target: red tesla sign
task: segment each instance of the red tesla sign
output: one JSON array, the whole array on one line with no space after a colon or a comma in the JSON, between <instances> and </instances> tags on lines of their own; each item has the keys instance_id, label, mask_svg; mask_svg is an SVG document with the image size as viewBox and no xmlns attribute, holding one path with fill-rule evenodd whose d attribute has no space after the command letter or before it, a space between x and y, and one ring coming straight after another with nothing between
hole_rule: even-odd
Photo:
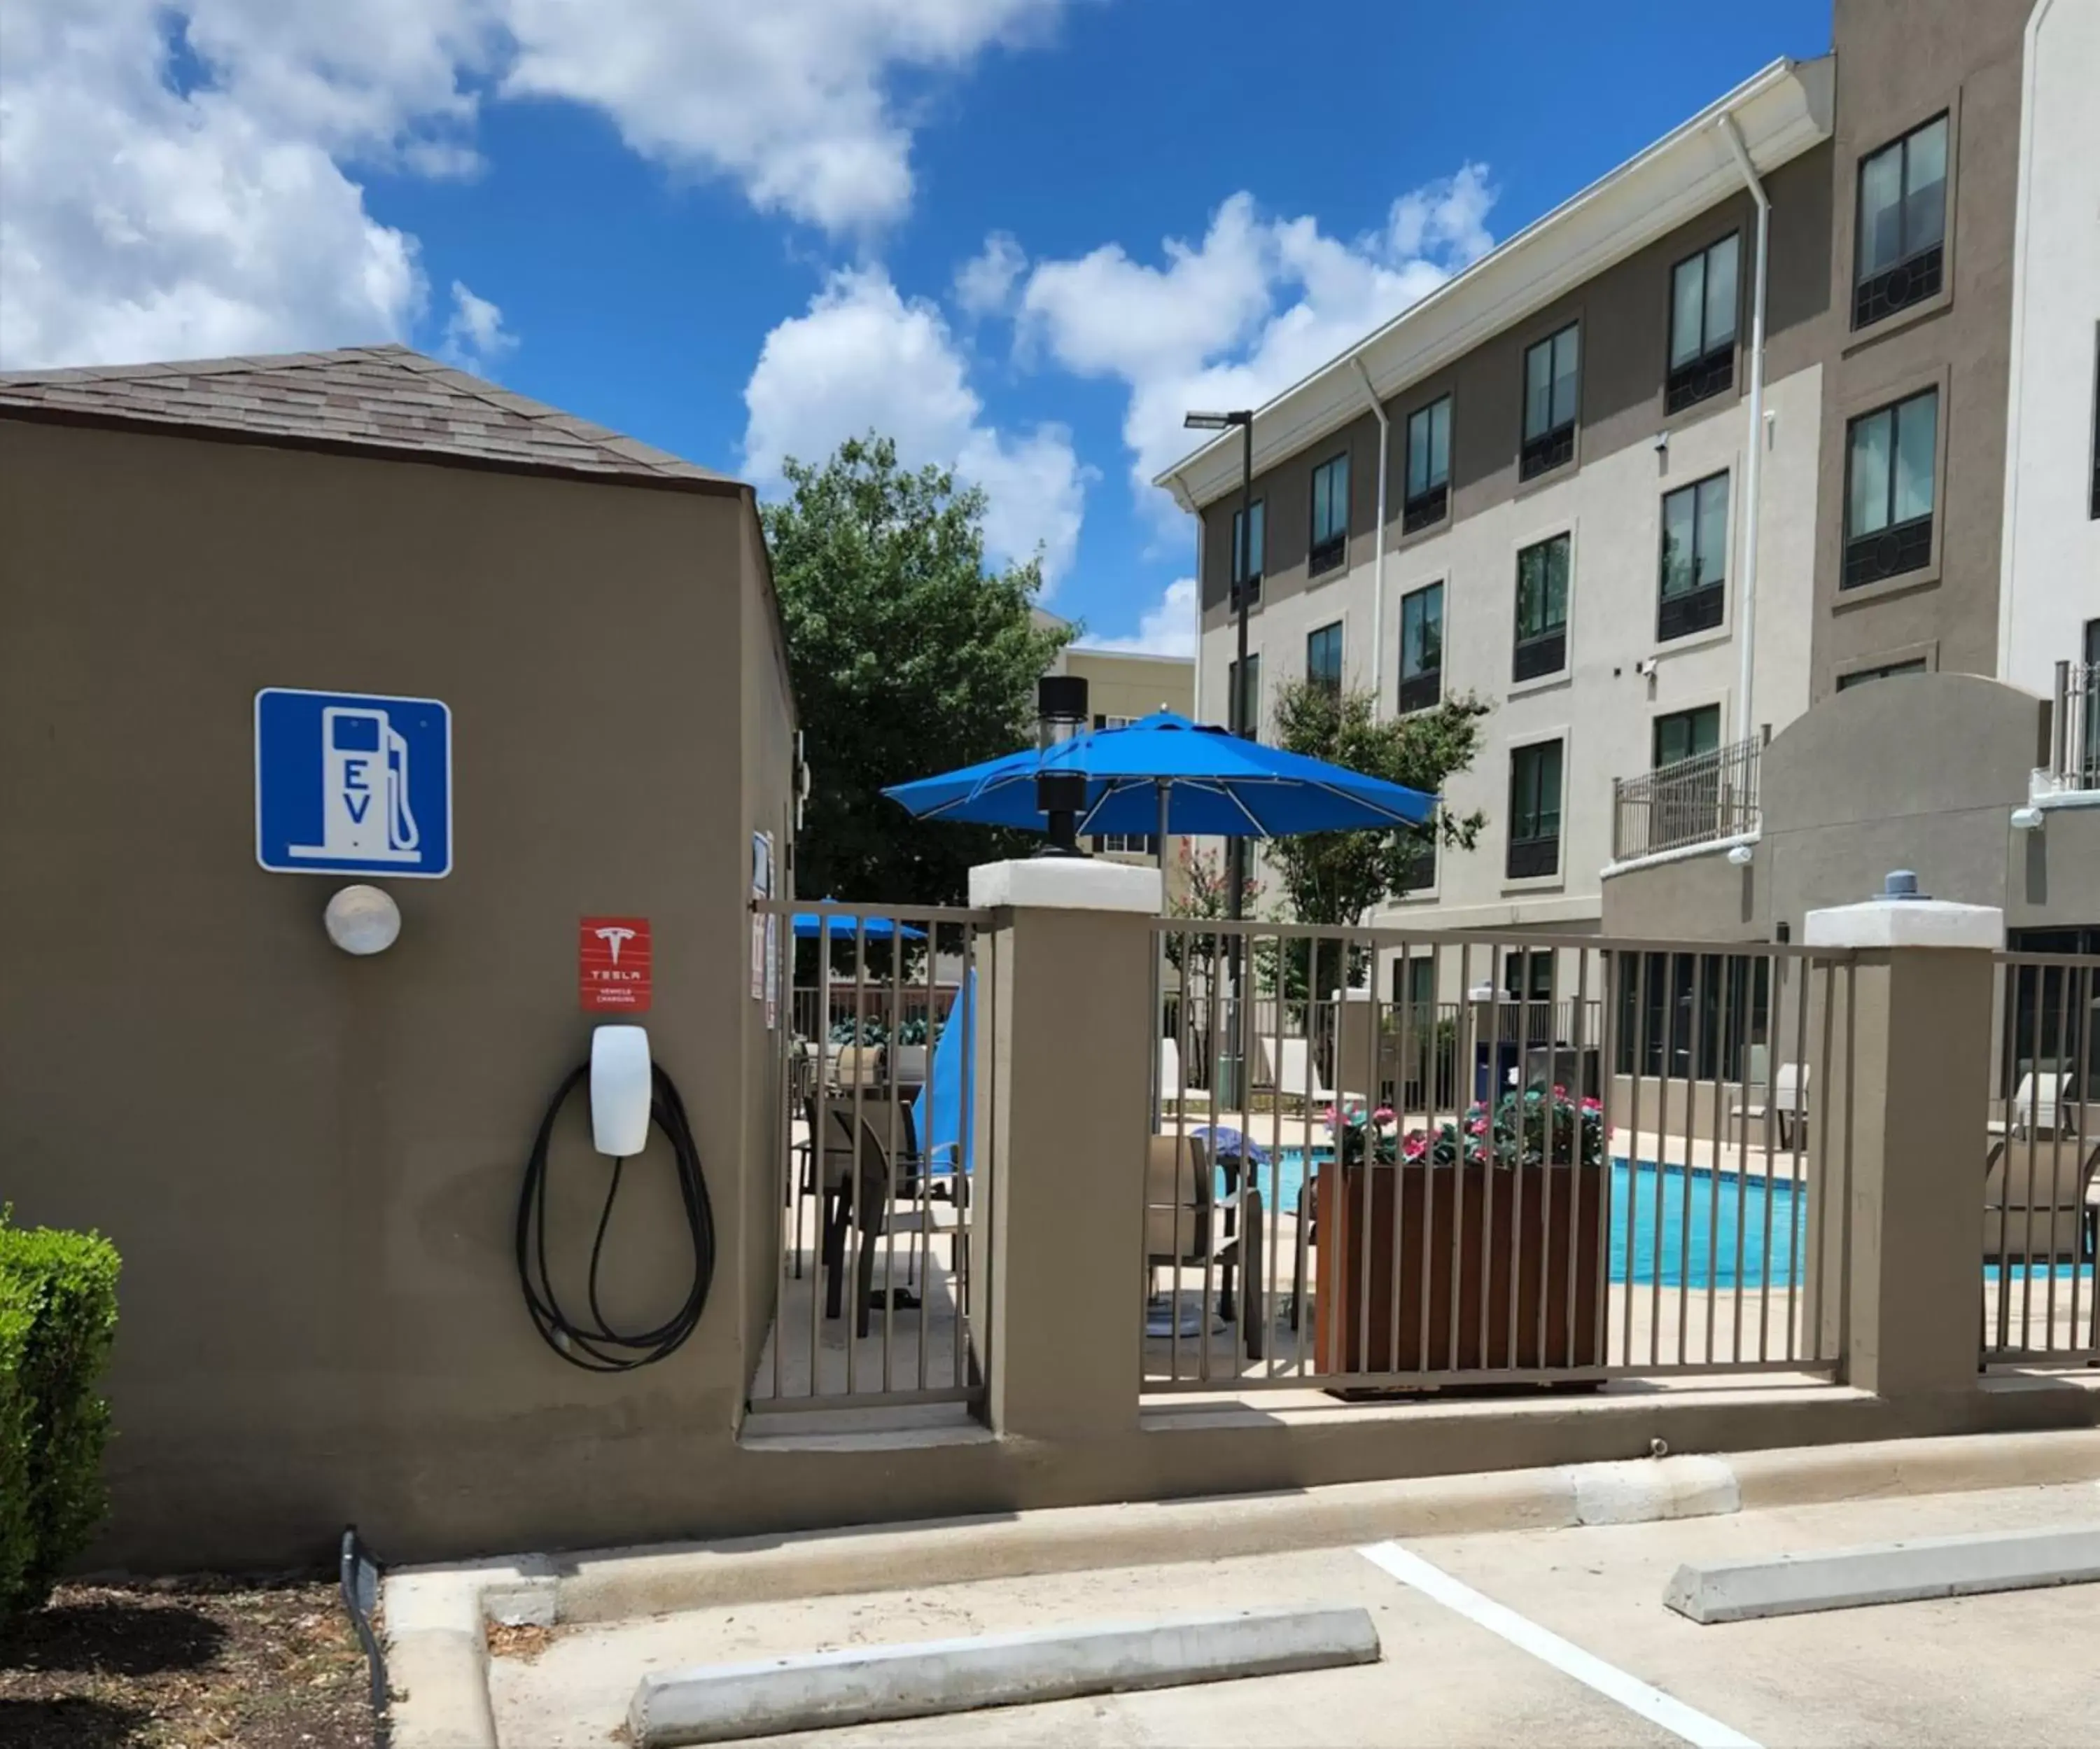
<instances>
[{"instance_id":1,"label":"red tesla sign","mask_svg":"<svg viewBox=\"0 0 2100 1749\"><path fill-rule=\"evenodd\" d=\"M580 999L585 1012L620 1011L633 1014L647 1012L651 1004L651 946L649 921L646 917L584 917L580 922L579 943Z\"/></svg>"}]
</instances>

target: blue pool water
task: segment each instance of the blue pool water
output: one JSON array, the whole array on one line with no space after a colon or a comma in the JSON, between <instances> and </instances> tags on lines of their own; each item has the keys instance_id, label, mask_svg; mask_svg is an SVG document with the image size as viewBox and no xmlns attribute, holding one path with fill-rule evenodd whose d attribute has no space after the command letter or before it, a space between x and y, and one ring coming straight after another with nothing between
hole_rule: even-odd
<instances>
[{"instance_id":1,"label":"blue pool water","mask_svg":"<svg viewBox=\"0 0 2100 1749\"><path fill-rule=\"evenodd\" d=\"M1614 1283L1725 1288L1738 1286L1737 1231L1741 1226L1740 1284L1755 1289L1767 1280L1774 1289L1793 1286L1795 1263L1805 1244L1807 1206L1790 1182L1692 1168L1617 1159L1612 1164L1610 1199L1609 1279ZM1305 1150L1285 1147L1260 1173L1260 1186L1264 1198L1276 1194L1282 1209L1295 1209L1305 1174ZM1315 1155L1316 1164L1332 1157L1322 1150ZM1272 1191L1272 1174L1280 1181Z\"/></svg>"},{"instance_id":2,"label":"blue pool water","mask_svg":"<svg viewBox=\"0 0 2100 1749\"><path fill-rule=\"evenodd\" d=\"M1767 1181L1762 1177L1615 1159L1612 1164L1608 1261L1611 1282L1693 1288L1794 1287L1796 1261L1805 1248L1808 1199L1785 1177ZM1306 1150L1286 1146L1260 1170L1259 1188L1285 1212L1295 1208L1306 1170ZM2093 1280L2093 1265L2012 1265L2004 1272L2017 1283L2025 1278ZM2001 1272L1996 1265L1986 1265L1985 1279L1996 1282ZM1316 1164L1331 1159L1331 1152L1320 1149L1313 1155ZM1739 1223L1742 1232L1740 1282L1736 1244Z\"/></svg>"}]
</instances>

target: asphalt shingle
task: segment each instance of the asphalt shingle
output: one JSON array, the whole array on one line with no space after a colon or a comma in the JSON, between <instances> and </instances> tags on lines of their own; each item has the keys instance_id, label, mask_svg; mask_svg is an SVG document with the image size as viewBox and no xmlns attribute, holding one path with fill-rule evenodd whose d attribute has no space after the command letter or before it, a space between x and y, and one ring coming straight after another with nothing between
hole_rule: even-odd
<instances>
[{"instance_id":1,"label":"asphalt shingle","mask_svg":"<svg viewBox=\"0 0 2100 1749\"><path fill-rule=\"evenodd\" d=\"M729 477L496 386L397 344L327 351L0 373L0 417L11 409L60 410L105 418L338 444L385 453L427 453L561 471L665 481L727 482Z\"/></svg>"}]
</instances>

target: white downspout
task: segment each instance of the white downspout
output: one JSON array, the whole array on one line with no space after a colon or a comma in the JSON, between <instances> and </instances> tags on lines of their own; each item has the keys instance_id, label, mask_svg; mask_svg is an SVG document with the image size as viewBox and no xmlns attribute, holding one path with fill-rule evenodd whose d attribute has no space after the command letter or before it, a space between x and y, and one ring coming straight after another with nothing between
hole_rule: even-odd
<instances>
[{"instance_id":1,"label":"white downspout","mask_svg":"<svg viewBox=\"0 0 2100 1749\"><path fill-rule=\"evenodd\" d=\"M1764 444L1763 404L1767 271L1770 203L1743 142L1732 113L1723 113L1718 122L1758 208L1752 332L1749 365L1748 444L1745 460L1741 576L1740 651L1736 741L1747 743L1755 734L1753 696L1761 463Z\"/></svg>"},{"instance_id":2,"label":"white downspout","mask_svg":"<svg viewBox=\"0 0 2100 1749\"><path fill-rule=\"evenodd\" d=\"M1383 713L1383 671L1384 576L1383 566L1388 501L1389 421L1359 351L1351 360L1362 381L1372 410L1379 425L1374 561L1374 607L1371 672L1372 716L1374 722Z\"/></svg>"}]
</instances>

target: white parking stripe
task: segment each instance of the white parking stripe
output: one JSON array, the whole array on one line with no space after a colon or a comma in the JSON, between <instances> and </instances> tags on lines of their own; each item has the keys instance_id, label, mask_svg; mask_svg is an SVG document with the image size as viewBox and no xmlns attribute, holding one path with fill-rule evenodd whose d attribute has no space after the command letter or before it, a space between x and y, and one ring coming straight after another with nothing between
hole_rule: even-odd
<instances>
[{"instance_id":1,"label":"white parking stripe","mask_svg":"<svg viewBox=\"0 0 2100 1749\"><path fill-rule=\"evenodd\" d=\"M1596 1657L1472 1588L1394 1541L1363 1547L1357 1552L1391 1575L1674 1734L1703 1749L1761 1749L1755 1741Z\"/></svg>"}]
</instances>

